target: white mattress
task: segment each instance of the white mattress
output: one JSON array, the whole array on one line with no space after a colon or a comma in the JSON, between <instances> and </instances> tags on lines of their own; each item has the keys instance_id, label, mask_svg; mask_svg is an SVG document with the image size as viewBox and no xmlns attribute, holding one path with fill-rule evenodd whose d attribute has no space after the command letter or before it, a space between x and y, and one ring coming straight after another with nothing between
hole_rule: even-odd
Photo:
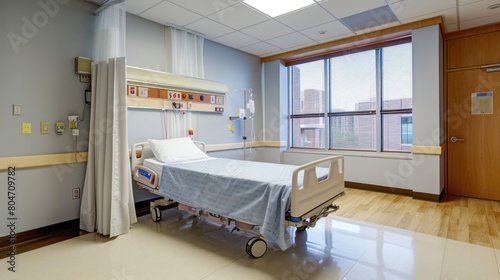
<instances>
[{"instance_id":1,"label":"white mattress","mask_svg":"<svg viewBox=\"0 0 500 280\"><path fill-rule=\"evenodd\" d=\"M154 156L153 158L149 158L144 160L143 162L143 166L147 167L153 170L158 176L158 181L160 185L161 182L162 170L165 163L158 161ZM215 159L210 157L210 158L192 161L193 162L208 160L210 160Z\"/></svg>"},{"instance_id":2,"label":"white mattress","mask_svg":"<svg viewBox=\"0 0 500 280\"><path fill-rule=\"evenodd\" d=\"M158 182L161 182L162 169L164 164L156 159L157 158L147 158L149 159L145 159L143 163L143 166L147 167L153 170L158 176Z\"/></svg>"}]
</instances>

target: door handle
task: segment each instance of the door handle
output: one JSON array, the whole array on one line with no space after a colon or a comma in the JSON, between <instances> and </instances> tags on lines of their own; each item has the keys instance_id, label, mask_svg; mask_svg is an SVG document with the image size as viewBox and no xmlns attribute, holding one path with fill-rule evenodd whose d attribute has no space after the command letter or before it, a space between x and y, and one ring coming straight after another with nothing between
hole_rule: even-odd
<instances>
[{"instance_id":1,"label":"door handle","mask_svg":"<svg viewBox=\"0 0 500 280\"><path fill-rule=\"evenodd\" d=\"M452 141L450 142L456 143L454 142L461 141L465 141L465 139L459 138L455 137L457 136L452 136L450 140Z\"/></svg>"}]
</instances>

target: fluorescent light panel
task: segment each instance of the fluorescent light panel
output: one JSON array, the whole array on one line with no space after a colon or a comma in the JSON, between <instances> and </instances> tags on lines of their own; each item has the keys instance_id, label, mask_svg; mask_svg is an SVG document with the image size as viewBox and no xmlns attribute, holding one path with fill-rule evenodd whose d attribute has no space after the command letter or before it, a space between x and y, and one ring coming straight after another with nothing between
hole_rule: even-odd
<instances>
[{"instance_id":1,"label":"fluorescent light panel","mask_svg":"<svg viewBox=\"0 0 500 280\"><path fill-rule=\"evenodd\" d=\"M267 0L245 0L244 3L272 17L276 17L302 8L316 3L312 0L271 0L273 1Z\"/></svg>"}]
</instances>

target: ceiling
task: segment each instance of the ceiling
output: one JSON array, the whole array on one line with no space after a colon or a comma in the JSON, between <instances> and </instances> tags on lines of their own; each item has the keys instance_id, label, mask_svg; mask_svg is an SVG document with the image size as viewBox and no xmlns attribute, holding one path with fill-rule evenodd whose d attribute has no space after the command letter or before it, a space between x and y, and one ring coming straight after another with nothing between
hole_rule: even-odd
<instances>
[{"instance_id":1,"label":"ceiling","mask_svg":"<svg viewBox=\"0 0 500 280\"><path fill-rule=\"evenodd\" d=\"M268 16L244 4L242 0L126 0L127 12L163 25L183 28L201 34L207 39L257 56L263 57L335 40L381 29L437 16L443 16L445 32L447 33L500 22L500 8L487 9L490 5L500 4L500 0L322 0L315 0L314 4L299 10L274 18ZM90 0L101 5L107 0Z\"/></svg>"}]
</instances>

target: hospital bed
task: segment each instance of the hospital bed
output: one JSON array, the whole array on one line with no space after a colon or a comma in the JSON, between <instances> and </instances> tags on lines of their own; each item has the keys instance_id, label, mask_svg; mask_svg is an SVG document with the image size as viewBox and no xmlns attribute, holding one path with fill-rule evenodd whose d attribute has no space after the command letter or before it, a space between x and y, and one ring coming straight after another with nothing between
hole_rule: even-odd
<instances>
[{"instance_id":1,"label":"hospital bed","mask_svg":"<svg viewBox=\"0 0 500 280\"><path fill-rule=\"evenodd\" d=\"M167 160L159 159L157 144L151 147L152 141L134 144L131 152L133 176L139 187L164 197L151 202L150 209L153 221L160 221L163 209L177 206L181 210L231 227L235 230L245 230L255 233L258 228L258 236L250 238L246 245L246 251L250 256L258 258L264 255L267 250L267 241L275 242L283 251L292 245L288 227L292 226L300 230L314 227L318 220L337 210L338 206L332 203L344 193L343 157L339 156L330 157L298 166L215 158L205 155L205 143L192 141L188 138L199 154L200 158L181 158L187 153L170 148L174 153L181 154L178 162L175 157ZM177 146L172 141L169 146ZM175 139L153 141L167 141Z\"/></svg>"}]
</instances>

